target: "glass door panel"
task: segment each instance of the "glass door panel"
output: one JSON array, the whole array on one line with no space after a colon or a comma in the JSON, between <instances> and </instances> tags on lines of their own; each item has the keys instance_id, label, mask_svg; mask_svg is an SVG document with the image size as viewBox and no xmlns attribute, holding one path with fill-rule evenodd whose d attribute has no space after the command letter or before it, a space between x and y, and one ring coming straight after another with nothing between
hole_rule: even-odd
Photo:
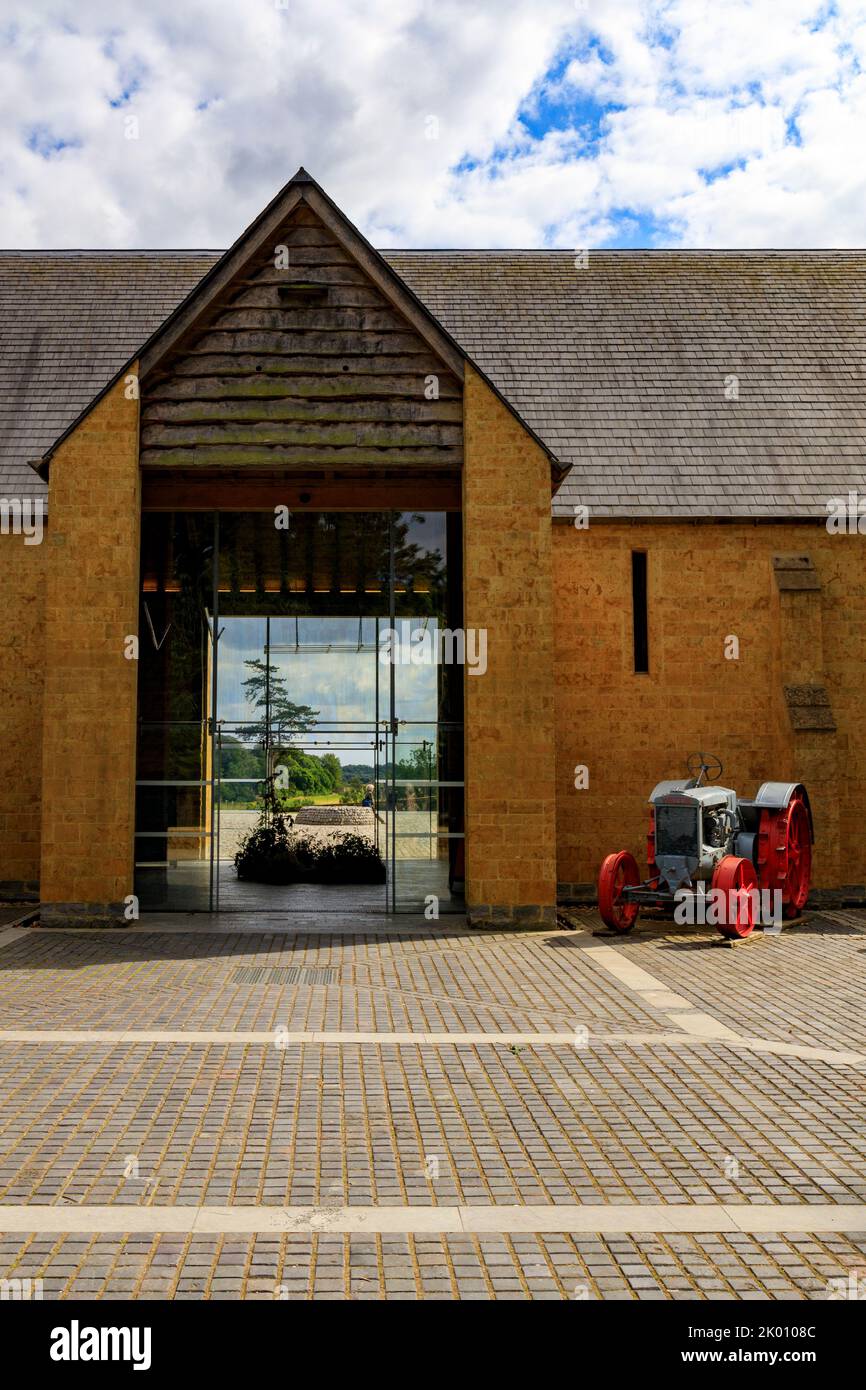
<instances>
[{"instance_id":1,"label":"glass door panel","mask_svg":"<svg viewBox=\"0 0 866 1390\"><path fill-rule=\"evenodd\" d=\"M463 780L447 780L448 732L438 725L399 721L390 742L390 787L389 804L391 911L427 911L431 917L464 910L463 827Z\"/></svg>"},{"instance_id":2,"label":"glass door panel","mask_svg":"<svg viewBox=\"0 0 866 1390\"><path fill-rule=\"evenodd\" d=\"M388 874L375 910L418 910L435 897L439 912L463 908L463 670L443 655L442 638L462 623L460 517L443 513L308 513L292 514L288 527L278 531L271 513L145 513L142 525L138 763L136 793L136 890L143 908L198 910L251 906L254 898L238 881L232 863L243 834L258 822L267 778L281 778L280 795L297 835L348 835L352 820L383 856ZM273 897L283 911L299 906L322 909L338 895L292 893L290 884ZM327 807L356 806L341 829ZM384 639L396 640L397 659L381 659ZM354 898L360 907L372 900L367 888Z\"/></svg>"},{"instance_id":3,"label":"glass door panel","mask_svg":"<svg viewBox=\"0 0 866 1390\"><path fill-rule=\"evenodd\" d=\"M213 610L213 517L211 513L144 513L142 520L141 579L138 678L138 745L136 783L135 890L142 910L206 910L211 906L213 814L212 707L215 668Z\"/></svg>"},{"instance_id":4,"label":"glass door panel","mask_svg":"<svg viewBox=\"0 0 866 1390\"><path fill-rule=\"evenodd\" d=\"M259 822L267 778L271 780L293 844L305 843L317 850L348 843L355 836L386 855L384 822L373 805L364 805L366 788L377 784L380 740L376 719L378 678L377 663L379 618L359 615L296 615L224 616L221 621L217 774L216 882L220 909L242 910L266 896L255 886L237 880L232 863L244 836ZM383 881L352 886L300 881L280 886L278 899L283 910L314 906L317 911L386 910L384 871Z\"/></svg>"}]
</instances>

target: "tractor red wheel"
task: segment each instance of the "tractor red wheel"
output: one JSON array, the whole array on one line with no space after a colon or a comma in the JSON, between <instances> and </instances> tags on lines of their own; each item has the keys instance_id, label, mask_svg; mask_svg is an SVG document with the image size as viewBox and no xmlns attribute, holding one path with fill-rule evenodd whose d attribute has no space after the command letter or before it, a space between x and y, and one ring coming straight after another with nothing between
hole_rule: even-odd
<instances>
[{"instance_id":1,"label":"tractor red wheel","mask_svg":"<svg viewBox=\"0 0 866 1390\"><path fill-rule=\"evenodd\" d=\"M625 898L623 891L626 886L636 886L641 882L636 858L628 851L623 850L607 856L601 866L598 883L598 901L599 913L607 926L624 933L633 927L639 911L638 904Z\"/></svg>"},{"instance_id":2,"label":"tractor red wheel","mask_svg":"<svg viewBox=\"0 0 866 1390\"><path fill-rule=\"evenodd\" d=\"M717 865L713 875L711 889L724 894L723 902L715 908L721 919L717 922L720 932L726 937L742 939L751 935L755 925L757 893L750 890L757 889L757 876L754 866L750 860L731 855L723 858Z\"/></svg>"},{"instance_id":3,"label":"tractor red wheel","mask_svg":"<svg viewBox=\"0 0 866 1390\"><path fill-rule=\"evenodd\" d=\"M787 852L787 869L783 899L785 916L791 918L799 915L806 903L809 894L811 875L811 834L808 813L803 800L793 799L789 805L786 828Z\"/></svg>"},{"instance_id":4,"label":"tractor red wheel","mask_svg":"<svg viewBox=\"0 0 866 1390\"><path fill-rule=\"evenodd\" d=\"M795 794L786 807L779 809L766 809L761 812L758 856L761 887L771 893L780 892L782 896L783 912L786 919L798 916L808 899L811 877L812 836L808 810L802 798Z\"/></svg>"}]
</instances>

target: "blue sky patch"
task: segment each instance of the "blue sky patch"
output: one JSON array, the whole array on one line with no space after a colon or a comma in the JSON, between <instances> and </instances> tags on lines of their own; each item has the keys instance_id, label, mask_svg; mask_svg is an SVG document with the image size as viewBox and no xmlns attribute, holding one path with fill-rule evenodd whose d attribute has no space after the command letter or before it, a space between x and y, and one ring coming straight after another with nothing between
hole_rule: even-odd
<instances>
[{"instance_id":1,"label":"blue sky patch","mask_svg":"<svg viewBox=\"0 0 866 1390\"><path fill-rule=\"evenodd\" d=\"M45 159L49 159L71 148L82 148L83 142L76 137L67 138L56 136L47 126L41 125L32 127L26 132L25 141L27 148Z\"/></svg>"}]
</instances>

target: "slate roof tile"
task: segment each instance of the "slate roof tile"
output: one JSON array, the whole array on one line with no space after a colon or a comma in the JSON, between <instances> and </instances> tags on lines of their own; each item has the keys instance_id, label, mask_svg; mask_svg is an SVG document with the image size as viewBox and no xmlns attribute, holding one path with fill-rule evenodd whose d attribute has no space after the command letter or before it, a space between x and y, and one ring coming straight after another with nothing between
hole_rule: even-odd
<instances>
[{"instance_id":1,"label":"slate roof tile","mask_svg":"<svg viewBox=\"0 0 866 1390\"><path fill-rule=\"evenodd\" d=\"M385 251L388 261L570 471L554 502L554 514L572 520L576 503L587 503L596 516L745 516L826 517L827 498L866 489L866 252L591 252L587 269L575 270L572 251ZM27 462L43 453L206 273L220 253L204 251L0 252L0 496L33 495L45 490ZM739 377L739 400L725 400L725 377Z\"/></svg>"}]
</instances>

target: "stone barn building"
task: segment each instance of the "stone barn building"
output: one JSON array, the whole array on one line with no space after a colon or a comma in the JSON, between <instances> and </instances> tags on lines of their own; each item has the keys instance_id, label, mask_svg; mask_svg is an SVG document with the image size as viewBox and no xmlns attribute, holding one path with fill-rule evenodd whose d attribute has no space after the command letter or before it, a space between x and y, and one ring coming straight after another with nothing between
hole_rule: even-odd
<instances>
[{"instance_id":1,"label":"stone barn building","mask_svg":"<svg viewBox=\"0 0 866 1390\"><path fill-rule=\"evenodd\" d=\"M263 778L258 725L278 717L283 747L320 759L328 751L374 786L372 821L388 874L384 888L352 895L358 909L467 911L476 923L552 921L556 902L588 898L604 853L646 844L648 791L699 748L723 759L724 782L750 797L765 778L804 781L813 800L816 892L862 900L866 874L866 516L866 252L375 251L302 169L228 251L0 252L0 897L39 899L45 923L125 921L134 909L225 911L253 905L231 881L232 817L252 816ZM340 893L272 889L269 909L330 908ZM413 661L427 636L461 636L448 661ZM381 663L382 631L404 635L409 659Z\"/></svg>"}]
</instances>

